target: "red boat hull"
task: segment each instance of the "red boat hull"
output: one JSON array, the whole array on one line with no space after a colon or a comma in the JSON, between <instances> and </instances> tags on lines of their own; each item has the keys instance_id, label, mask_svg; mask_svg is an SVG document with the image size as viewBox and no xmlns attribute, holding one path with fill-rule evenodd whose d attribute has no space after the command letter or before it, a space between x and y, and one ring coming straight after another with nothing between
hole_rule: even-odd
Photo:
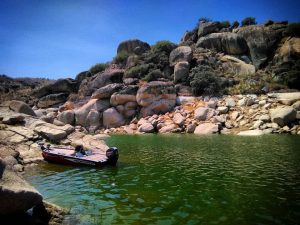
<instances>
[{"instance_id":1,"label":"red boat hull","mask_svg":"<svg viewBox=\"0 0 300 225\"><path fill-rule=\"evenodd\" d=\"M90 166L101 167L109 165L114 166L116 165L118 158L118 157L112 160L108 160L95 162L96 161L87 160L83 158L66 156L54 154L48 151L44 151L43 149L42 154L42 155L46 161L62 164L68 165L79 166Z\"/></svg>"}]
</instances>

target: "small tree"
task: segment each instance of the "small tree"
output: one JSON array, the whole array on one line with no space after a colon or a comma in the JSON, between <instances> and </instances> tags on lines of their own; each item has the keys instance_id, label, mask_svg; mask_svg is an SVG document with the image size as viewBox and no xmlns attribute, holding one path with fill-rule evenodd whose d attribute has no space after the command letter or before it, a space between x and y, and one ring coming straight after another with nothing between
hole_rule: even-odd
<instances>
[{"instance_id":1,"label":"small tree","mask_svg":"<svg viewBox=\"0 0 300 225\"><path fill-rule=\"evenodd\" d=\"M220 84L221 82L220 78L210 69L204 66L199 66L192 69L190 75L190 86L192 87L192 91L194 95L208 94L209 95L215 94L220 92L221 86Z\"/></svg>"},{"instance_id":2,"label":"small tree","mask_svg":"<svg viewBox=\"0 0 300 225\"><path fill-rule=\"evenodd\" d=\"M239 25L240 25L238 21L234 21L232 24L232 27L230 28L234 29L239 27Z\"/></svg>"},{"instance_id":3,"label":"small tree","mask_svg":"<svg viewBox=\"0 0 300 225\"><path fill-rule=\"evenodd\" d=\"M274 21L269 19L269 20L266 21L264 25L266 26L270 26L270 25L274 24Z\"/></svg>"},{"instance_id":4,"label":"small tree","mask_svg":"<svg viewBox=\"0 0 300 225\"><path fill-rule=\"evenodd\" d=\"M288 36L296 37L300 37L300 23L293 23L289 24L285 32L285 35Z\"/></svg>"},{"instance_id":5,"label":"small tree","mask_svg":"<svg viewBox=\"0 0 300 225\"><path fill-rule=\"evenodd\" d=\"M242 27L243 26L255 25L256 23L256 19L253 17L245 17L247 18L243 19L241 23L242 23Z\"/></svg>"},{"instance_id":6,"label":"small tree","mask_svg":"<svg viewBox=\"0 0 300 225\"><path fill-rule=\"evenodd\" d=\"M164 52L169 55L171 51L177 47L177 45L171 42L166 40L161 40L163 41L159 41L155 43L156 44L151 47L152 49L152 51L157 52Z\"/></svg>"},{"instance_id":7,"label":"small tree","mask_svg":"<svg viewBox=\"0 0 300 225\"><path fill-rule=\"evenodd\" d=\"M220 21L220 26L221 30L223 28L229 28L230 26L230 22L228 21L223 21L221 23Z\"/></svg>"}]
</instances>

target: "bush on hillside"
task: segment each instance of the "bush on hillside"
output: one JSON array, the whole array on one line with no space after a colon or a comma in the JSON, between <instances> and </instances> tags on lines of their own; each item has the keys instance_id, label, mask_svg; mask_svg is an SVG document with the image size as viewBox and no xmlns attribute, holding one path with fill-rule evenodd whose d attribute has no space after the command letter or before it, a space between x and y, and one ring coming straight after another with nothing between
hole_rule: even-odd
<instances>
[{"instance_id":1,"label":"bush on hillside","mask_svg":"<svg viewBox=\"0 0 300 225\"><path fill-rule=\"evenodd\" d=\"M169 41L163 40L161 41L159 41L155 43L156 44L151 47L151 48L153 52L164 52L169 55L171 51L177 47L177 45L176 44Z\"/></svg>"},{"instance_id":2,"label":"bush on hillside","mask_svg":"<svg viewBox=\"0 0 300 225\"><path fill-rule=\"evenodd\" d=\"M274 22L273 20L267 20L264 24L265 26L269 26L275 23Z\"/></svg>"},{"instance_id":3,"label":"bush on hillside","mask_svg":"<svg viewBox=\"0 0 300 225\"><path fill-rule=\"evenodd\" d=\"M128 52L124 51L119 52L116 56L115 56L113 60L116 64L120 64L124 65L126 62L129 55Z\"/></svg>"},{"instance_id":4,"label":"bush on hillside","mask_svg":"<svg viewBox=\"0 0 300 225\"><path fill-rule=\"evenodd\" d=\"M209 67L202 66L198 66L198 67L193 68L190 73L190 86L192 87L192 91L195 96L196 94L196 96L205 94L208 95L218 94L221 90L221 84L220 86L221 80Z\"/></svg>"},{"instance_id":5,"label":"bush on hillside","mask_svg":"<svg viewBox=\"0 0 300 225\"><path fill-rule=\"evenodd\" d=\"M91 74L92 75L93 75L100 72L104 71L108 65L105 63L98 63L94 65L89 69L89 71Z\"/></svg>"},{"instance_id":6,"label":"bush on hillside","mask_svg":"<svg viewBox=\"0 0 300 225\"><path fill-rule=\"evenodd\" d=\"M234 29L234 28L238 28L240 24L239 23L238 21L234 21L232 24L231 28Z\"/></svg>"},{"instance_id":7,"label":"bush on hillside","mask_svg":"<svg viewBox=\"0 0 300 225\"><path fill-rule=\"evenodd\" d=\"M125 72L125 78L139 78L143 77L147 74L148 74L150 67L150 65L148 64L143 64L139 65L132 67Z\"/></svg>"},{"instance_id":8,"label":"bush on hillside","mask_svg":"<svg viewBox=\"0 0 300 225\"><path fill-rule=\"evenodd\" d=\"M243 27L244 26L255 25L256 23L256 19L253 17L245 17L247 18L243 19L241 23Z\"/></svg>"},{"instance_id":9,"label":"bush on hillside","mask_svg":"<svg viewBox=\"0 0 300 225\"><path fill-rule=\"evenodd\" d=\"M224 21L220 22L220 23L219 27L220 25L220 29L225 28L229 28L231 25L229 21Z\"/></svg>"},{"instance_id":10,"label":"bush on hillside","mask_svg":"<svg viewBox=\"0 0 300 225\"><path fill-rule=\"evenodd\" d=\"M296 37L300 37L300 23L293 23L289 24L285 32L285 35L288 36Z\"/></svg>"},{"instance_id":11,"label":"bush on hillside","mask_svg":"<svg viewBox=\"0 0 300 225\"><path fill-rule=\"evenodd\" d=\"M159 78L163 78L164 76L162 72L159 69L155 69L157 70L154 70L147 74L142 80L143 80L148 82L158 80Z\"/></svg>"}]
</instances>

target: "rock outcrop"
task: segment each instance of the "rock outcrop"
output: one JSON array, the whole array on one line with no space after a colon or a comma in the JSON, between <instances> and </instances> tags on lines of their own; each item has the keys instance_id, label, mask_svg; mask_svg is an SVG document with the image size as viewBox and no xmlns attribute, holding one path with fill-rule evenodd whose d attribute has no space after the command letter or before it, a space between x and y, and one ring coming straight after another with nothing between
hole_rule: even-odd
<instances>
[{"instance_id":1,"label":"rock outcrop","mask_svg":"<svg viewBox=\"0 0 300 225\"><path fill-rule=\"evenodd\" d=\"M37 106L40 108L48 108L58 104L66 102L68 95L69 94L63 93L59 93L55 94L50 94L43 97L38 100Z\"/></svg>"},{"instance_id":2,"label":"rock outcrop","mask_svg":"<svg viewBox=\"0 0 300 225\"><path fill-rule=\"evenodd\" d=\"M48 85L46 85L34 91L33 94L34 95L39 98L52 94L56 94L61 93L69 94L75 92L77 92L78 88L78 83L77 81L70 78L66 78L68 79L60 79L53 83Z\"/></svg>"},{"instance_id":3,"label":"rock outcrop","mask_svg":"<svg viewBox=\"0 0 300 225\"><path fill-rule=\"evenodd\" d=\"M129 54L135 54L139 55L149 50L150 50L150 45L147 43L136 39L134 40L130 40L124 41L120 43L117 49L117 53L123 52L127 52Z\"/></svg>"},{"instance_id":4,"label":"rock outcrop","mask_svg":"<svg viewBox=\"0 0 300 225\"><path fill-rule=\"evenodd\" d=\"M170 53L169 61L171 66L174 66L177 62L184 61L190 62L192 58L193 54L192 49L188 46L179 46Z\"/></svg>"},{"instance_id":5,"label":"rock outcrop","mask_svg":"<svg viewBox=\"0 0 300 225\"><path fill-rule=\"evenodd\" d=\"M15 213L25 212L29 209L37 205L42 203L43 198L41 194L24 180L20 177L14 172L4 168L3 162L0 158L0 166L1 170L0 177L0 215L14 214Z\"/></svg>"},{"instance_id":6,"label":"rock outcrop","mask_svg":"<svg viewBox=\"0 0 300 225\"><path fill-rule=\"evenodd\" d=\"M149 116L154 114L158 114L165 113L172 110L174 108L176 101L176 92L175 88L172 83L166 82L154 81L146 84L141 87L140 88L137 93L136 98L137 102L142 108L140 112L142 117Z\"/></svg>"},{"instance_id":7,"label":"rock outcrop","mask_svg":"<svg viewBox=\"0 0 300 225\"><path fill-rule=\"evenodd\" d=\"M236 29L237 34L246 40L249 48L252 61L254 65L257 69L261 67L270 58L270 54L274 49L274 48L282 36L283 28L287 27L284 25L265 26L263 25L250 25L252 26L247 26Z\"/></svg>"},{"instance_id":8,"label":"rock outcrop","mask_svg":"<svg viewBox=\"0 0 300 225\"><path fill-rule=\"evenodd\" d=\"M246 43L245 39L237 34L233 33L226 32L224 33L213 33L208 35L204 37L199 38L199 39L196 45L197 47L201 47L211 49L215 49L218 51L228 54L238 55L247 53L248 49L247 43Z\"/></svg>"},{"instance_id":9,"label":"rock outcrop","mask_svg":"<svg viewBox=\"0 0 300 225\"><path fill-rule=\"evenodd\" d=\"M296 115L297 113L295 109L292 107L287 106L283 107L279 107L274 109L271 109L270 114L272 122L276 123L282 127L288 124L296 119Z\"/></svg>"},{"instance_id":10,"label":"rock outcrop","mask_svg":"<svg viewBox=\"0 0 300 225\"><path fill-rule=\"evenodd\" d=\"M32 109L25 103L21 101L18 101L14 100L9 103L9 108L16 112L25 114L33 116L37 116L36 115Z\"/></svg>"},{"instance_id":11,"label":"rock outcrop","mask_svg":"<svg viewBox=\"0 0 300 225\"><path fill-rule=\"evenodd\" d=\"M103 87L109 84L118 83L123 83L122 79L124 74L124 70L117 69L114 69L110 70L98 73L93 76L86 79L82 82L79 88L79 96L83 97L86 96L91 96L93 92L94 92L98 89Z\"/></svg>"}]
</instances>

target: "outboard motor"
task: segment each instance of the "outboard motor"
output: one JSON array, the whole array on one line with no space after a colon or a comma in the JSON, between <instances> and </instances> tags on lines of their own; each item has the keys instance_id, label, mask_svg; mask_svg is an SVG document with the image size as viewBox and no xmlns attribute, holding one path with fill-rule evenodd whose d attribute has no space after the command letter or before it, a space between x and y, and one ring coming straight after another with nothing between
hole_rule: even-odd
<instances>
[{"instance_id":1,"label":"outboard motor","mask_svg":"<svg viewBox=\"0 0 300 225\"><path fill-rule=\"evenodd\" d=\"M111 165L116 165L119 155L118 150L116 147L111 147L106 151L106 155L108 159L108 163Z\"/></svg>"}]
</instances>

